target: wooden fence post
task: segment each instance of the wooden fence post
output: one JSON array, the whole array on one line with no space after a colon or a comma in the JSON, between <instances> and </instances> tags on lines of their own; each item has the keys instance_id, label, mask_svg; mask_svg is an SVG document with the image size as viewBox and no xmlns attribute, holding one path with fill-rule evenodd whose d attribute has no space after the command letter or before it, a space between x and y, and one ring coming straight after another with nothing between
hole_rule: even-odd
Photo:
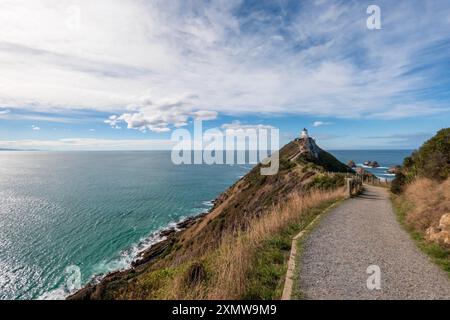
<instances>
[{"instance_id":1,"label":"wooden fence post","mask_svg":"<svg viewBox=\"0 0 450 320\"><path fill-rule=\"evenodd\" d=\"M346 187L348 196L351 197L352 195L352 178L346 178Z\"/></svg>"}]
</instances>

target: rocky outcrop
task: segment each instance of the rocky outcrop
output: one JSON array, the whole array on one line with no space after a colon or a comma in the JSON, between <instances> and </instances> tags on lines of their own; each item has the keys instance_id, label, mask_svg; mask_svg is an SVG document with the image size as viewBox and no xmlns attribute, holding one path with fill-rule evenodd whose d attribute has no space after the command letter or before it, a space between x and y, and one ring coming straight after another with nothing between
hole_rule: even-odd
<instances>
[{"instance_id":1,"label":"rocky outcrop","mask_svg":"<svg viewBox=\"0 0 450 320\"><path fill-rule=\"evenodd\" d=\"M288 146L290 145L294 147L297 146L298 149L289 157L289 161L293 162L306 164L306 163L310 162L320 166L327 171L334 172L348 172L355 173L352 169L342 163L338 160L332 155L319 147L316 143L314 139L309 137L305 137L303 138L299 138L287 145Z\"/></svg>"},{"instance_id":2,"label":"rocky outcrop","mask_svg":"<svg viewBox=\"0 0 450 320\"><path fill-rule=\"evenodd\" d=\"M313 138L308 137L299 140L299 146L300 154L307 158L311 159L318 159L319 155L319 153L323 150L318 147Z\"/></svg>"},{"instance_id":3,"label":"rocky outcrop","mask_svg":"<svg viewBox=\"0 0 450 320\"><path fill-rule=\"evenodd\" d=\"M356 171L356 173L364 179L366 178L370 178L375 177L375 175L367 171L363 168L359 167L357 167L355 171Z\"/></svg>"},{"instance_id":4,"label":"rocky outcrop","mask_svg":"<svg viewBox=\"0 0 450 320\"><path fill-rule=\"evenodd\" d=\"M353 160L349 160L347 163L347 166L350 168L355 168L356 166L355 162Z\"/></svg>"},{"instance_id":5,"label":"rocky outcrop","mask_svg":"<svg viewBox=\"0 0 450 320\"><path fill-rule=\"evenodd\" d=\"M295 142L298 148L298 150L293 154L292 155L289 160L294 162L298 160L300 158L311 161L313 160L317 160L319 158L319 154L322 150L317 145L313 139L309 137L305 137L303 138L299 138L295 140Z\"/></svg>"},{"instance_id":6,"label":"rocky outcrop","mask_svg":"<svg viewBox=\"0 0 450 320\"><path fill-rule=\"evenodd\" d=\"M368 160L363 163L364 165L369 167L376 168L380 166L378 162L376 161L370 161Z\"/></svg>"},{"instance_id":7,"label":"rocky outcrop","mask_svg":"<svg viewBox=\"0 0 450 320\"><path fill-rule=\"evenodd\" d=\"M401 172L401 166L397 165L398 166L393 166L389 168L386 172L392 174L397 174Z\"/></svg>"},{"instance_id":8,"label":"rocky outcrop","mask_svg":"<svg viewBox=\"0 0 450 320\"><path fill-rule=\"evenodd\" d=\"M447 213L442 216L439 222L439 223L438 227L429 227L426 231L426 239L431 242L432 242L449 247L450 247L450 213Z\"/></svg>"}]
</instances>

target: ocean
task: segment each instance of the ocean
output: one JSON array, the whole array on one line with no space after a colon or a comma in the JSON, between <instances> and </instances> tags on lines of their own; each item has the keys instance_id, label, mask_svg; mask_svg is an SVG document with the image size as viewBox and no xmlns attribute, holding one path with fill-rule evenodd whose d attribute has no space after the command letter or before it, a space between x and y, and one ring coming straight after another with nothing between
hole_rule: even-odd
<instances>
[{"instance_id":1,"label":"ocean","mask_svg":"<svg viewBox=\"0 0 450 320\"><path fill-rule=\"evenodd\" d=\"M212 200L250 170L253 165L173 165L168 151L76 152L27 152L1 151L0 156L0 299L62 299L70 292L79 288L95 277L116 270L128 267L139 251L159 240L152 236L156 232L176 223L184 218L204 212L212 205ZM400 164L410 151L331 151L339 160L346 162L351 159L358 163L368 160L376 160L384 167Z\"/></svg>"},{"instance_id":2,"label":"ocean","mask_svg":"<svg viewBox=\"0 0 450 320\"><path fill-rule=\"evenodd\" d=\"M381 179L391 180L396 176L385 171L390 168L389 167L397 165L402 165L403 159L411 154L413 150L332 150L328 152L333 154L337 159L346 164L349 160L353 160L357 166L363 167L367 171L372 173ZM375 168L367 167L362 164L366 161L377 161L381 167Z\"/></svg>"}]
</instances>

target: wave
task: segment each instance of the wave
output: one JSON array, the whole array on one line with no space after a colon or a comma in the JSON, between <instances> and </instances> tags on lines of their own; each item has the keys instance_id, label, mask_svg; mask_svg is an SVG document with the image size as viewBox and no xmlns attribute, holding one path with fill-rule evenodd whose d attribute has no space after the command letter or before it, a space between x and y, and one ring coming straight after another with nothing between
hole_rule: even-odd
<instances>
[{"instance_id":1,"label":"wave","mask_svg":"<svg viewBox=\"0 0 450 320\"><path fill-rule=\"evenodd\" d=\"M371 169L389 169L389 167L384 166L374 167L368 166L361 163L358 163L357 166L359 167Z\"/></svg>"},{"instance_id":2,"label":"wave","mask_svg":"<svg viewBox=\"0 0 450 320\"><path fill-rule=\"evenodd\" d=\"M38 300L64 300L67 296L76 291L80 289L82 285L81 282L81 269L76 265L71 265L65 268L63 279L65 283L58 288L45 293L38 297Z\"/></svg>"},{"instance_id":3,"label":"wave","mask_svg":"<svg viewBox=\"0 0 450 320\"><path fill-rule=\"evenodd\" d=\"M132 262L136 261L141 253L155 244L164 240L168 237L160 235L162 231L172 229L176 231L181 230L178 227L179 223L189 218L182 216L176 223L175 221L171 222L164 227L162 227L153 232L148 236L143 238L135 244L120 253L118 258L115 258L109 261L103 261L96 264L93 268L92 274L88 282L82 285L82 276L80 268L74 264L66 267L64 274L60 279L65 283L56 289L47 292L38 297L38 300L63 300L80 289L84 286L90 283L94 284L100 282L103 277L112 272L128 269L132 266Z\"/></svg>"},{"instance_id":4,"label":"wave","mask_svg":"<svg viewBox=\"0 0 450 320\"><path fill-rule=\"evenodd\" d=\"M214 205L214 200L209 200L207 201L203 201L202 203L204 206L211 207Z\"/></svg>"}]
</instances>

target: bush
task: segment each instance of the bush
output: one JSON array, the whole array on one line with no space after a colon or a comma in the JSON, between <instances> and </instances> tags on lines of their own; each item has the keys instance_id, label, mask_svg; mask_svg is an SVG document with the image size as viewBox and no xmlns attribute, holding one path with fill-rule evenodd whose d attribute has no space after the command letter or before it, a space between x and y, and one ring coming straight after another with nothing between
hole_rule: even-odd
<instances>
[{"instance_id":1,"label":"bush","mask_svg":"<svg viewBox=\"0 0 450 320\"><path fill-rule=\"evenodd\" d=\"M407 181L412 181L416 176L423 177L427 177L437 181L443 181L450 176L450 128L446 128L441 130L433 137L427 141L415 152L409 157L405 158L403 166L405 171Z\"/></svg>"},{"instance_id":2,"label":"bush","mask_svg":"<svg viewBox=\"0 0 450 320\"><path fill-rule=\"evenodd\" d=\"M406 180L406 178L404 174L400 172L401 173L397 173L395 179L392 181L391 186L391 192L395 194L399 194L403 191Z\"/></svg>"},{"instance_id":3,"label":"bush","mask_svg":"<svg viewBox=\"0 0 450 320\"><path fill-rule=\"evenodd\" d=\"M308 184L306 188L309 189L332 190L345 185L345 175L341 174L330 174L324 173L326 174L320 174L314 177L312 181Z\"/></svg>"}]
</instances>

